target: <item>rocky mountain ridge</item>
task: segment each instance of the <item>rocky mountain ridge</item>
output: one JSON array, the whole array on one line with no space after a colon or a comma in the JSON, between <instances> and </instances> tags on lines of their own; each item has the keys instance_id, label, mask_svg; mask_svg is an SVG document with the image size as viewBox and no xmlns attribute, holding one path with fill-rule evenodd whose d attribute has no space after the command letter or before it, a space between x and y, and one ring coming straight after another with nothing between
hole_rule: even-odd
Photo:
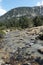
<instances>
[{"instance_id":1,"label":"rocky mountain ridge","mask_svg":"<svg viewBox=\"0 0 43 65\"><path fill-rule=\"evenodd\" d=\"M11 18L18 17L18 18L22 16L34 17L37 16L43 16L43 6L36 6L34 7L20 7L12 9L2 16L1 15L0 20L10 19Z\"/></svg>"}]
</instances>

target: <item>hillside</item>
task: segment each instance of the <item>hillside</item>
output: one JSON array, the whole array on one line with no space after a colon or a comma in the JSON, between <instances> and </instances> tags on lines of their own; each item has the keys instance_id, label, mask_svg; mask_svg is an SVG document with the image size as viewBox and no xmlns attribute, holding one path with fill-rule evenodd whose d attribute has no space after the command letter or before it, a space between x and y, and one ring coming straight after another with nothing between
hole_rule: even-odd
<instances>
[{"instance_id":1,"label":"hillside","mask_svg":"<svg viewBox=\"0 0 43 65\"><path fill-rule=\"evenodd\" d=\"M29 16L27 17L36 16L43 15L43 5L40 10L40 6L35 6L37 7L20 7L12 9L2 16L1 15L0 19L7 19L5 18L9 19L13 17L17 17L24 16Z\"/></svg>"},{"instance_id":2,"label":"hillside","mask_svg":"<svg viewBox=\"0 0 43 65\"><path fill-rule=\"evenodd\" d=\"M43 25L43 23L40 23L41 22L43 21L43 6L41 6L41 9L40 6L35 6L35 7L18 7L18 8L11 9L10 11L7 12L7 13L0 17L0 21L1 23L0 23L0 26L7 26L7 27L10 27L11 26L11 27L14 27L14 26L17 27L23 24L25 25L25 22L24 21L26 21L26 24L29 24L30 25L31 24L31 26L30 27L34 26ZM38 19L38 23L40 23L40 24L37 25L37 22L35 24L34 21L37 21L37 19ZM26 27L29 27L26 25ZM35 20L33 20L35 18ZM18 23L17 21L19 21ZM21 24L21 22L23 23ZM36 18L35 17L36 17ZM38 17L38 18L37 18ZM19 20L20 19L20 20ZM27 22L28 21L28 22ZM14 24L14 25L13 25ZM9 26L8 26L9 25ZM24 26L25 27L25 26Z\"/></svg>"}]
</instances>

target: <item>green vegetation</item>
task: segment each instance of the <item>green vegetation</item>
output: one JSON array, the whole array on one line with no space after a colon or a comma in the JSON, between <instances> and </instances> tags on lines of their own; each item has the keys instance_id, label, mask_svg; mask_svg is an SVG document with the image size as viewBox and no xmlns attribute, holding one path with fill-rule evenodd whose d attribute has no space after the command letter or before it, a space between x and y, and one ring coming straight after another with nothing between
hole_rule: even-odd
<instances>
[{"instance_id":1,"label":"green vegetation","mask_svg":"<svg viewBox=\"0 0 43 65\"><path fill-rule=\"evenodd\" d=\"M0 39L2 39L3 38L5 33L1 30L0 31Z\"/></svg>"},{"instance_id":2,"label":"green vegetation","mask_svg":"<svg viewBox=\"0 0 43 65\"><path fill-rule=\"evenodd\" d=\"M23 16L19 18L14 18L4 20L6 21L0 22L0 29L2 30L6 28L22 28L22 29L30 27L39 26L43 25L43 16L37 16L33 18L28 18L27 16Z\"/></svg>"},{"instance_id":3,"label":"green vegetation","mask_svg":"<svg viewBox=\"0 0 43 65\"><path fill-rule=\"evenodd\" d=\"M27 17L21 17L19 20L19 26L22 28L27 28L29 25L29 21Z\"/></svg>"},{"instance_id":4,"label":"green vegetation","mask_svg":"<svg viewBox=\"0 0 43 65\"><path fill-rule=\"evenodd\" d=\"M40 6L35 6L37 7L20 7L12 9L2 16L0 18L0 29L2 30L6 28L16 28L14 29L19 28L17 29L22 28L24 28L22 29L30 27L39 26L43 25L43 11L42 13L43 7L41 7L42 9L40 14ZM34 8L34 12L33 10Z\"/></svg>"},{"instance_id":5,"label":"green vegetation","mask_svg":"<svg viewBox=\"0 0 43 65\"><path fill-rule=\"evenodd\" d=\"M33 19L34 25L35 26L39 26L43 25L43 21L42 17L37 16Z\"/></svg>"}]
</instances>

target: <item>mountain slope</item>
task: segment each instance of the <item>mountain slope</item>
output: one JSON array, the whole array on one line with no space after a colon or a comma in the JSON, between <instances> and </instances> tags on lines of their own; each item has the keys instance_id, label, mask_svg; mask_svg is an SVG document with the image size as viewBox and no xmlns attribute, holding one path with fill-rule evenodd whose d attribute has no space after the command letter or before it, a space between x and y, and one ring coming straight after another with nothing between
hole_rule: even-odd
<instances>
[{"instance_id":1,"label":"mountain slope","mask_svg":"<svg viewBox=\"0 0 43 65\"><path fill-rule=\"evenodd\" d=\"M43 15L43 5L40 10L40 6L36 6L38 7L21 7L15 8L7 12L7 13L0 17L0 20L11 19L9 18L17 17L26 16L31 17Z\"/></svg>"}]
</instances>

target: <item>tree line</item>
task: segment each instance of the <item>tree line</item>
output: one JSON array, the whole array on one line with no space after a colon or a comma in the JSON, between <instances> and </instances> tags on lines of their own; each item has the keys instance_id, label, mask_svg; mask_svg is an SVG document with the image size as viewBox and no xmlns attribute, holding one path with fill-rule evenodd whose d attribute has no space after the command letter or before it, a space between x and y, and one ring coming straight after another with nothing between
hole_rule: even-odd
<instances>
[{"instance_id":1,"label":"tree line","mask_svg":"<svg viewBox=\"0 0 43 65\"><path fill-rule=\"evenodd\" d=\"M43 16L37 16L33 18L25 17L27 16L23 16L19 18L14 17L16 18L7 19L3 21L0 21L0 29L1 27L3 28L7 27L6 28L14 27L17 28L15 27L19 28L18 27L22 28L35 27L43 25Z\"/></svg>"}]
</instances>

